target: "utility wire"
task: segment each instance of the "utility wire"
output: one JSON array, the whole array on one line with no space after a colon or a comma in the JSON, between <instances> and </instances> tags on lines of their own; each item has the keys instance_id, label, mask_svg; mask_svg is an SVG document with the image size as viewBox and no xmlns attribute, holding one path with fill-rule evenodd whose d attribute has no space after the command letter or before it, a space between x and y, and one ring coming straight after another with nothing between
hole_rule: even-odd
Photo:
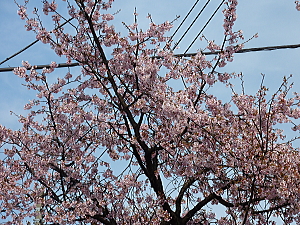
<instances>
[{"instance_id":1,"label":"utility wire","mask_svg":"<svg viewBox=\"0 0 300 225\"><path fill-rule=\"evenodd\" d=\"M219 5L217 9L214 12L206 23L203 27L199 32L192 42L188 47L184 53L185 54L186 54L198 38L200 35L204 30L210 22L220 8L223 4L226 1L224 0L219 4Z\"/></svg>"},{"instance_id":2,"label":"utility wire","mask_svg":"<svg viewBox=\"0 0 300 225\"><path fill-rule=\"evenodd\" d=\"M39 40L35 40L24 48L12 55L1 62L0 61L0 65L1 65L11 59L18 55L38 42L39 42ZM66 21L62 24L53 30L56 30L62 27L66 24L70 22L73 18L70 18L70 19ZM49 32L52 33L53 33L53 31Z\"/></svg>"},{"instance_id":3,"label":"utility wire","mask_svg":"<svg viewBox=\"0 0 300 225\"><path fill-rule=\"evenodd\" d=\"M61 64L57 64L57 68L71 67L78 66L79 66L79 63L69 63L71 64L65 63L59 63ZM19 68L17 67L9 67L5 68L0 68L0 72L5 72L12 71L16 68ZM40 65L34 66L34 69L39 70L37 69L50 68L50 64L45 64L47 65ZM30 70L30 68L26 69L29 70Z\"/></svg>"},{"instance_id":4,"label":"utility wire","mask_svg":"<svg viewBox=\"0 0 300 225\"><path fill-rule=\"evenodd\" d=\"M187 14L177 28L172 35L171 34L170 41L168 42L169 44L172 40L172 39L176 34L186 20L187 18L193 10L197 4L198 4L200 0L197 0Z\"/></svg>"},{"instance_id":5,"label":"utility wire","mask_svg":"<svg viewBox=\"0 0 300 225\"><path fill-rule=\"evenodd\" d=\"M184 33L181 37L178 42L177 41L173 48L173 50L177 47L182 40L191 28L202 13L207 6L210 1L211 0L208 0L204 6L202 8L195 18Z\"/></svg>"},{"instance_id":6,"label":"utility wire","mask_svg":"<svg viewBox=\"0 0 300 225\"><path fill-rule=\"evenodd\" d=\"M300 44L295 44L293 45L286 45L274 46L260 47L252 48L242 49L236 52L237 53L257 52L262 51L271 51L281 49L291 49L300 48ZM61 63L59 64L58 64L57 68L69 67L73 67L81 65L78 63L71 63L69 64L65 63ZM182 54L174 54L175 57L191 57L196 55L198 53L186 53ZM18 67L9 67L5 68L0 68L0 72L4 72L13 71L13 70ZM203 55L216 55L222 52L220 51L216 51L214 52L202 52ZM39 65L35 66L35 69L51 68L49 64L46 65ZM151 58L161 58L163 57L155 56Z\"/></svg>"},{"instance_id":7,"label":"utility wire","mask_svg":"<svg viewBox=\"0 0 300 225\"><path fill-rule=\"evenodd\" d=\"M210 18L205 25L201 30L185 52L184 53L184 54L176 54L173 56L182 57L189 57L196 54L196 53L185 54L188 53L187 52L194 43L196 40L200 35L214 16L225 0L222 1L222 2L217 9ZM210 1L211 0L208 0L204 6L202 8L198 14L178 41L173 48L173 50L177 47L182 40L191 28L202 13L207 6ZM18 55L38 42L40 40L35 40L24 48L2 61L0 64L1 65L11 59ZM187 18L193 10L200 0L197 0L187 14L176 30L171 37L172 38L173 38ZM62 64L58 64L58 68L79 66L79 63L70 63L72 64L60 63ZM0 72L4 72L11 71L17 67L9 67L5 68L0 68ZM47 68L51 67L47 64L48 65L39 65L34 69L40 69ZM60 28L72 20L74 18L70 18L70 19L66 21L55 29L56 30ZM211 52L209 52L205 54L211 54ZM160 58L158 57L153 57L156 58ZM216 54L218 53L213 53Z\"/></svg>"},{"instance_id":8,"label":"utility wire","mask_svg":"<svg viewBox=\"0 0 300 225\"><path fill-rule=\"evenodd\" d=\"M32 46L38 42L39 42L39 40L35 40L35 41L28 45L27 46L16 53L7 58L1 62L0 61L0 65L4 63L13 58L24 51Z\"/></svg>"},{"instance_id":9,"label":"utility wire","mask_svg":"<svg viewBox=\"0 0 300 225\"><path fill-rule=\"evenodd\" d=\"M300 48L300 44L296 44L292 45L288 45L272 46L260 47L252 48L242 49L234 53L242 53L253 52L266 51L270 51L282 49L291 49ZM185 53L183 54L176 54L173 56L180 57L191 57L196 55L198 53ZM220 53L222 53L222 51L216 51L214 52L202 52L203 55L216 55Z\"/></svg>"}]
</instances>

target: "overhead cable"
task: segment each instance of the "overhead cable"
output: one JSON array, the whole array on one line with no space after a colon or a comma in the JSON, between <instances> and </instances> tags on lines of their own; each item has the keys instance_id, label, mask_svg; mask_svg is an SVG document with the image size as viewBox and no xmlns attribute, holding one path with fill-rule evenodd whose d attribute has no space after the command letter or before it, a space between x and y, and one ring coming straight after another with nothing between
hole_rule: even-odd
<instances>
[{"instance_id":1,"label":"overhead cable","mask_svg":"<svg viewBox=\"0 0 300 225\"><path fill-rule=\"evenodd\" d=\"M270 51L282 49L291 49L300 48L300 44L296 44L292 45L288 45L272 46L261 47L242 49L234 53L242 53L253 52L266 51ZM185 53L183 54L176 54L173 56L180 57L190 57L194 56L199 53ZM222 53L222 51L216 51L212 52L202 52L203 55L216 55Z\"/></svg>"},{"instance_id":2,"label":"overhead cable","mask_svg":"<svg viewBox=\"0 0 300 225\"><path fill-rule=\"evenodd\" d=\"M173 48L174 51L176 48L188 32L191 28L202 13L207 6L209 4L210 0L208 0L204 6L202 8L195 18L189 26L181 37L175 44Z\"/></svg>"},{"instance_id":3,"label":"overhead cable","mask_svg":"<svg viewBox=\"0 0 300 225\"><path fill-rule=\"evenodd\" d=\"M220 8L223 4L226 1L224 0L219 4L219 5L217 9L214 12L206 23L203 27L199 32L192 42L188 47L184 53L184 54L187 53L192 46L204 30L210 22Z\"/></svg>"},{"instance_id":4,"label":"overhead cable","mask_svg":"<svg viewBox=\"0 0 300 225\"><path fill-rule=\"evenodd\" d=\"M295 44L293 45L286 45L274 46L260 47L252 48L242 49L236 52L237 53L257 52L262 51L271 51L281 49L291 49L300 48L300 44ZM81 64L77 63L71 63L69 64L65 63L62 63L58 64L57 68L70 67L78 66ZM182 54L174 54L175 57L192 57L198 54L199 53L186 53ZM18 67L9 67L5 68L0 68L0 72L6 72L13 71L13 70ZM216 51L214 52L203 52L200 54L207 55L216 55L222 53L221 51ZM50 68L50 64L46 64L48 65L39 65L35 66L35 70L36 69ZM151 58L161 58L163 57L155 56Z\"/></svg>"},{"instance_id":5,"label":"overhead cable","mask_svg":"<svg viewBox=\"0 0 300 225\"><path fill-rule=\"evenodd\" d=\"M79 63L59 63L61 64L57 64L57 68L70 67L79 66ZM47 65L38 65L34 66L34 68L35 70L47 68L50 68L50 64L45 64ZM5 72L12 71L16 68L19 68L17 67L9 67L5 68L0 68L0 72ZM29 70L30 70L30 68L26 69Z\"/></svg>"},{"instance_id":6,"label":"overhead cable","mask_svg":"<svg viewBox=\"0 0 300 225\"><path fill-rule=\"evenodd\" d=\"M168 42L169 44L172 40L172 39L176 34L186 20L195 7L199 2L201 0L197 0L187 14L181 22L177 28L172 35L171 34L170 41Z\"/></svg>"},{"instance_id":7,"label":"overhead cable","mask_svg":"<svg viewBox=\"0 0 300 225\"><path fill-rule=\"evenodd\" d=\"M35 40L24 48L12 55L1 62L0 61L0 65L4 63L18 55L38 42L39 42L39 40ZM62 27L66 24L70 22L73 18L69 18L71 19L67 20L59 26L53 30L56 30ZM54 31L49 32L51 33Z\"/></svg>"},{"instance_id":8,"label":"overhead cable","mask_svg":"<svg viewBox=\"0 0 300 225\"><path fill-rule=\"evenodd\" d=\"M32 46L38 42L39 40L38 39L34 41L30 44L28 45L27 46L16 53L7 58L1 62L0 61L0 65L4 63L13 58L24 51Z\"/></svg>"}]
</instances>

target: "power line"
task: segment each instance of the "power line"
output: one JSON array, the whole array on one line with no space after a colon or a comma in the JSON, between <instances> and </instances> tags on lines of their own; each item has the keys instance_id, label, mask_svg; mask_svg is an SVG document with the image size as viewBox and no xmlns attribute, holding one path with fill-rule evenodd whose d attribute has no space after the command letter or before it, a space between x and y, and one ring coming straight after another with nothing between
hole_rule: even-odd
<instances>
[{"instance_id":1,"label":"power line","mask_svg":"<svg viewBox=\"0 0 300 225\"><path fill-rule=\"evenodd\" d=\"M57 64L57 68L72 67L79 66L79 63L69 63L71 64L65 63L59 63L61 64ZM4 68L0 68L0 72L7 72L12 71L16 68L19 68L17 67L8 67ZM37 69L50 68L50 64L47 64L43 65L39 65L35 66L36 71ZM26 69L29 70L30 70L30 68Z\"/></svg>"},{"instance_id":2,"label":"power line","mask_svg":"<svg viewBox=\"0 0 300 225\"><path fill-rule=\"evenodd\" d=\"M220 8L223 4L226 1L224 0L219 4L219 5L212 15L211 16L203 27L199 32L192 42L188 47L184 53L184 54L187 53L192 46L198 38L200 35L204 30L210 22Z\"/></svg>"},{"instance_id":3,"label":"power line","mask_svg":"<svg viewBox=\"0 0 300 225\"><path fill-rule=\"evenodd\" d=\"M1 62L0 61L0 65L4 63L18 55L38 42L39 42L39 40L35 40L24 48L12 55ZM49 33L53 33L53 31L58 29L62 27L66 24L70 22L73 18L69 18L71 19L67 20L62 24L56 28L52 31Z\"/></svg>"},{"instance_id":4,"label":"power line","mask_svg":"<svg viewBox=\"0 0 300 225\"><path fill-rule=\"evenodd\" d=\"M24 51L32 46L38 42L40 40L36 40L34 41L28 45L24 48L12 55L1 62L0 61L0 65L4 63L13 58Z\"/></svg>"},{"instance_id":5,"label":"power line","mask_svg":"<svg viewBox=\"0 0 300 225\"><path fill-rule=\"evenodd\" d=\"M211 0L208 0L196 17L190 25L185 32L181 37L179 41L177 42L173 48L173 50L175 49L182 40L187 33L190 29L201 14L206 7L210 1ZM40 41L38 40L36 40L34 41L19 51L0 62L0 66L1 65L6 62L18 55L32 46L38 42ZM171 39L172 39L181 27L187 18L193 10L200 0L196 0L196 1L183 20L173 34L172 33ZM71 19L67 20L62 24L55 29L53 30L56 30L62 27L66 24L70 22L73 18L69 18ZM7 68L3 68L1 69L5 69ZM49 32L52 33L53 31ZM186 50L185 54L187 52ZM64 66L63 66L61 67L66 67ZM8 71L10 71L9 69Z\"/></svg>"},{"instance_id":6,"label":"power line","mask_svg":"<svg viewBox=\"0 0 300 225\"><path fill-rule=\"evenodd\" d=\"M175 49L179 44L191 28L202 13L207 6L209 4L210 0L208 0L204 6L202 8L195 18L189 26L181 37L178 42L176 42L173 48L174 51Z\"/></svg>"},{"instance_id":7,"label":"power line","mask_svg":"<svg viewBox=\"0 0 300 225\"><path fill-rule=\"evenodd\" d=\"M281 49L291 49L300 48L300 44L296 44L292 45L288 45L272 46L260 47L252 48L242 49L234 53L241 53L252 52L267 51L271 51ZM191 57L196 55L198 53L185 53L183 54L176 54L173 56L180 57ZM201 54L206 55L215 55L220 53L223 51L216 51L214 52L204 52Z\"/></svg>"},{"instance_id":8,"label":"power line","mask_svg":"<svg viewBox=\"0 0 300 225\"><path fill-rule=\"evenodd\" d=\"M188 17L193 10L200 0L197 0L187 14L184 18L179 25L170 38L170 42L172 39L181 27Z\"/></svg>"},{"instance_id":9,"label":"power line","mask_svg":"<svg viewBox=\"0 0 300 225\"><path fill-rule=\"evenodd\" d=\"M293 45L286 45L274 46L260 47L252 48L242 49L236 52L237 53L257 52L262 51L271 51L281 49L291 49L300 48L300 44L295 44ZM78 63L71 63L69 64L65 63L61 63L59 64L58 64L57 68L69 67L73 67L81 65ZM175 57L191 57L196 55L198 53L185 53L181 54L174 54ZM9 67L5 68L0 68L0 72L6 72L13 71L13 70L18 67ZM222 52L220 51L216 51L214 52L202 52L203 55L216 55ZM49 64L45 64L47 65L39 65L35 66L35 69L51 68ZM155 56L152 58L161 58L163 57Z\"/></svg>"}]
</instances>

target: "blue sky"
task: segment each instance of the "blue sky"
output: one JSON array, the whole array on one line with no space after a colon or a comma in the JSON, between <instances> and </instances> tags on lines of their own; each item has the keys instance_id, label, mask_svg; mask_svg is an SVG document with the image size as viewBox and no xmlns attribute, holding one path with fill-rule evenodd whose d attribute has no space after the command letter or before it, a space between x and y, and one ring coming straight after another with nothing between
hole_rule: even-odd
<instances>
[{"instance_id":1,"label":"blue sky","mask_svg":"<svg viewBox=\"0 0 300 225\"><path fill-rule=\"evenodd\" d=\"M238 19L234 28L236 30L243 30L246 39L258 32L259 37L250 41L245 47L255 47L290 44L296 44L300 43L300 12L296 11L293 0L252 0L250 1L240 1L238 8ZM262 52L237 54L233 63L228 64L225 70L229 72L243 72L246 82L246 90L252 91L257 90L262 72L266 75L266 84L275 90L281 82L281 78L285 75L294 74L293 80L300 83L299 64L300 49L290 49L267 52ZM120 9L122 10L115 16L114 26L124 32L126 32L121 22L129 24L133 23L133 12L135 7L137 8L139 24L141 28L147 28L149 21L146 17L149 12L152 16L154 22L161 23L167 20L171 21L178 15L182 16L173 25L177 27L195 1L189 0L184 1L174 0L125 0L127 1L116 0L113 8L110 12L115 12ZM1 47L0 54L0 62L4 59L23 48L30 43L35 40L35 34L31 32L26 31L24 27L24 21L20 20L16 13L17 8L13 0L3 0L0 4L0 31L1 29L0 42ZM12 127L16 127L16 118L9 113L11 110L18 114L23 112L23 106L29 99L33 99L35 94L29 91L21 85L23 81L11 72L0 73L0 111L1 115L0 119L0 123ZM48 46L41 43L38 43L18 56L1 65L0 67L16 66L20 66L22 60L28 61L32 64L47 64L53 61L64 62L65 60L56 56ZM187 35L181 43L177 53L182 53L193 39L221 0L213 0L208 6ZM211 22L203 34L210 40L216 40L216 43L220 43L222 37L222 27L223 19L221 10ZM202 0L197 6L175 38L176 42L189 24L199 11L206 1ZM205 46L203 42L197 41L190 52L194 52L198 49ZM65 73L67 69L58 69L57 73ZM31 1L40 4L39 0ZM77 71L73 67L71 71Z\"/></svg>"}]
</instances>

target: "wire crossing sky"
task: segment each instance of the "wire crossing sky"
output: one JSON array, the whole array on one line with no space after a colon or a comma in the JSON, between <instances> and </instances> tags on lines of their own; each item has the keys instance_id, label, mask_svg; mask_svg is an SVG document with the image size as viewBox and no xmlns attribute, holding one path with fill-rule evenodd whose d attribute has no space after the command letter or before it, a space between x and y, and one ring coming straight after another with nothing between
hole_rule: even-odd
<instances>
[{"instance_id":1,"label":"wire crossing sky","mask_svg":"<svg viewBox=\"0 0 300 225\"><path fill-rule=\"evenodd\" d=\"M237 53L257 52L262 51L270 51L282 49L291 49L300 48L300 44L295 44L297 45L286 45L276 46L260 47L256 48L242 49L236 52ZM71 64L65 63L59 63L56 68L72 67L81 65L78 63L69 63ZM174 56L179 57L191 57L196 55L198 53L184 53L182 54L174 54ZM9 67L5 68L0 68L0 72L4 72L13 71L13 70L18 67ZM48 64L44 65L37 65L36 64L35 69L37 69L49 68L51 66ZM216 55L222 52L218 51L214 51L216 52L204 52L201 54L208 55ZM152 58L162 58L160 57L155 57L155 56Z\"/></svg>"}]
</instances>

